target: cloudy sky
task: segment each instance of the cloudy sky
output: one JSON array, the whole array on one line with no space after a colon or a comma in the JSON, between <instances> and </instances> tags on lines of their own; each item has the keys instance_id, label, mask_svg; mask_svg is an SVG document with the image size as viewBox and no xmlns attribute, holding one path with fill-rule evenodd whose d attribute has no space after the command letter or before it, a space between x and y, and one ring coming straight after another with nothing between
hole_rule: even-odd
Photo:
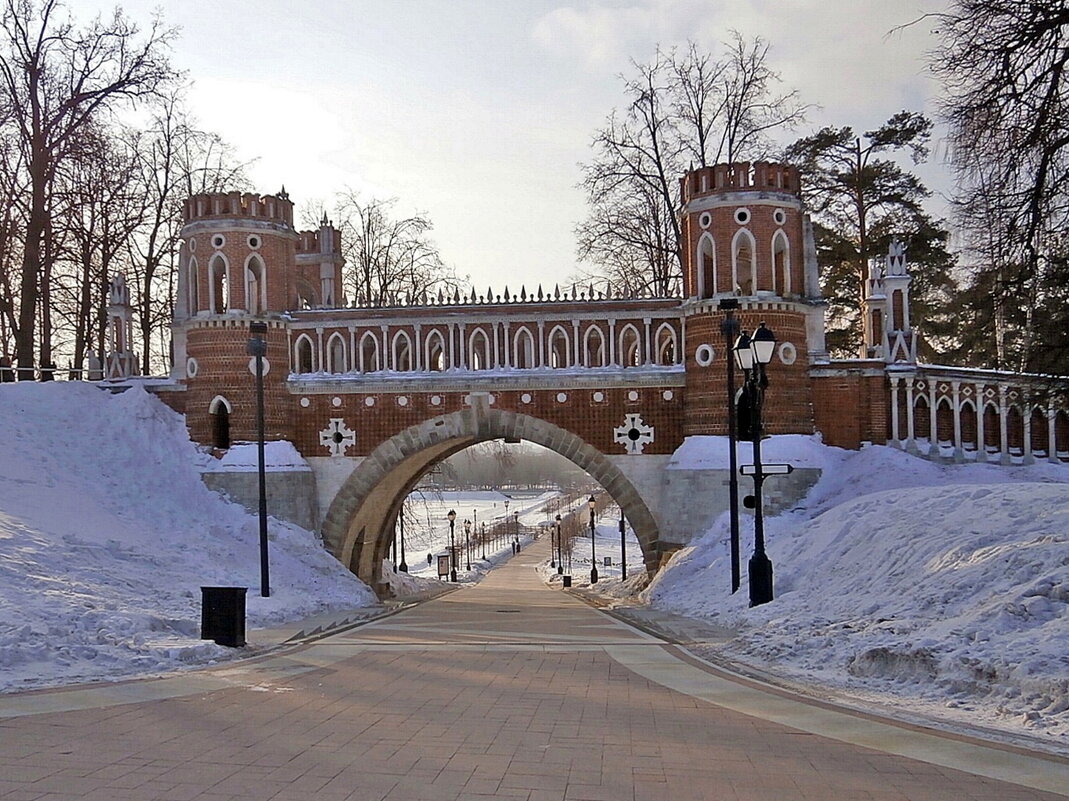
<instances>
[{"instance_id":1,"label":"cloudy sky","mask_svg":"<svg viewBox=\"0 0 1069 801\"><path fill-rule=\"evenodd\" d=\"M647 61L658 44L666 48L692 40L714 51L733 29L771 43L771 64L805 101L819 106L798 136L823 125L876 126L900 109L929 110L938 88L928 76L923 54L935 44L926 21L894 34L891 30L945 4L940 0L621 0L617 2L528 0L183 0L165 6L164 21L181 29L172 60L194 80L191 102L202 127L220 133L244 159L256 159L250 173L258 192L275 192L284 184L298 206L350 187L367 197L397 197L399 210L425 212L435 225L433 236L446 260L478 287L562 282L576 270L573 230L585 211L583 194L576 188L593 133L623 98L620 75L629 72L630 60ZM83 20L114 5L103 0L67 0L75 16ZM146 23L159 0L120 0L129 17ZM945 184L939 164L924 169L924 177L934 186Z\"/></svg>"}]
</instances>

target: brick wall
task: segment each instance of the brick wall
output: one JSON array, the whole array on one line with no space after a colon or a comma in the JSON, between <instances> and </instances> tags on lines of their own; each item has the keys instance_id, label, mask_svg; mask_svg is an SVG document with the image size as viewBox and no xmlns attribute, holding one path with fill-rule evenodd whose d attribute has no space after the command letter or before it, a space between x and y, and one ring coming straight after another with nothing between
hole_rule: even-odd
<instances>
[{"instance_id":1,"label":"brick wall","mask_svg":"<svg viewBox=\"0 0 1069 801\"><path fill-rule=\"evenodd\" d=\"M812 389L815 428L821 433L825 444L843 448L858 449L862 442L885 443L888 437L889 415L889 388L881 367L875 368L868 366L849 367L845 365L834 369L813 370Z\"/></svg>"},{"instance_id":2,"label":"brick wall","mask_svg":"<svg viewBox=\"0 0 1069 801\"><path fill-rule=\"evenodd\" d=\"M763 308L742 309L735 314L741 329L753 332L763 320L774 333L778 344L773 360L766 369L769 383L765 398L764 422L767 433L812 433L814 429L813 402L808 371L805 320L804 314L789 310L787 304L768 304ZM723 312L713 311L689 316L686 320L686 371L687 405L684 435L727 435L727 348L720 330ZM696 360L697 349L703 344L711 345L716 357L708 367L701 367ZM742 371L735 369L736 390L741 388L743 380ZM789 364L790 350L781 347L783 343L790 343L794 350L793 363Z\"/></svg>"}]
</instances>

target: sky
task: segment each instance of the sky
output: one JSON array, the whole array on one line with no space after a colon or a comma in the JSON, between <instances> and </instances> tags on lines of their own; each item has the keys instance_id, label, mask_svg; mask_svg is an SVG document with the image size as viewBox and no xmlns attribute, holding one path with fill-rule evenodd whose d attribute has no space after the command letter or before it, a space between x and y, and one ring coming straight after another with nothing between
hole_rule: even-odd
<instances>
[{"instance_id":1,"label":"sky","mask_svg":"<svg viewBox=\"0 0 1069 801\"><path fill-rule=\"evenodd\" d=\"M284 185L299 209L351 188L365 198L397 198L397 212L427 214L443 259L477 287L564 282L577 271L574 228L586 215L580 164L591 159L590 140L613 109L624 104L621 75L631 73L631 61L648 62L658 45L665 49L692 41L716 53L732 29L770 42L770 65L815 108L808 123L787 141L829 124L868 130L902 109L930 111L939 86L929 77L924 56L936 43L927 20L895 33L891 31L945 5L943 0L638 0L563 3L546 0L314 0L299 4L282 0L182 0L163 9L164 23L180 28L171 60L192 79L191 106L202 128L219 133L250 166L254 190L272 194ZM114 4L103 0L67 0L76 20L110 12ZM125 0L119 4L131 19L147 25L159 0ZM937 190L947 186L936 143L935 160L920 173Z\"/></svg>"}]
</instances>

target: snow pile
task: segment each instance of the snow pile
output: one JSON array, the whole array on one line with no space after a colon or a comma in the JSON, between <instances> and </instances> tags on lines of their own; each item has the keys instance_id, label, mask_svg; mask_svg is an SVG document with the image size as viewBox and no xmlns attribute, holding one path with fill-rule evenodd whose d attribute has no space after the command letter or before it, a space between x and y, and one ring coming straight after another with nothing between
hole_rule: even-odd
<instances>
[{"instance_id":1,"label":"snow pile","mask_svg":"<svg viewBox=\"0 0 1069 801\"><path fill-rule=\"evenodd\" d=\"M1045 464L1014 468L985 465L937 465L885 447L870 447L858 453L828 450L825 475L797 510L766 521L767 550L775 568L776 601L749 610L745 560L752 548L752 517L742 518L743 587L734 597L729 594L728 520L726 514L701 539L680 552L642 595L654 606L689 615L705 616L737 630L736 640L719 650L723 656L802 678L836 685L899 704L913 701L967 711L973 720L1020 724L1061 739L1069 737L1069 486L1069 467Z\"/></svg>"},{"instance_id":2,"label":"snow pile","mask_svg":"<svg viewBox=\"0 0 1069 801\"><path fill-rule=\"evenodd\" d=\"M5 452L0 464L0 689L16 689L73 680L160 671L234 655L233 651L199 639L201 585L248 586L248 626L264 626L328 611L377 603L371 591L328 554L310 532L271 519L269 528L272 597L259 596L258 523L256 517L205 488L196 469L204 457L189 440L181 417L139 387L115 396L80 382L26 383L0 385L0 437Z\"/></svg>"}]
</instances>

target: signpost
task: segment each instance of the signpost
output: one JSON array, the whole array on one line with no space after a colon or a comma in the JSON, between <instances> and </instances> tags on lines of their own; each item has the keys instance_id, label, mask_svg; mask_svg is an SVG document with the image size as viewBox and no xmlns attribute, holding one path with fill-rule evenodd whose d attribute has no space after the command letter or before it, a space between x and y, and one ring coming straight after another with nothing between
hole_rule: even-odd
<instances>
[{"instance_id":1,"label":"signpost","mask_svg":"<svg viewBox=\"0 0 1069 801\"><path fill-rule=\"evenodd\" d=\"M787 464L762 464L760 473L764 476L779 475L783 475L791 473L794 469L793 465ZM756 465L742 465L739 471L742 475L750 476L754 476L758 474Z\"/></svg>"},{"instance_id":2,"label":"signpost","mask_svg":"<svg viewBox=\"0 0 1069 801\"><path fill-rule=\"evenodd\" d=\"M450 575L450 556L448 555L439 555L437 558L437 569L439 580Z\"/></svg>"}]
</instances>

